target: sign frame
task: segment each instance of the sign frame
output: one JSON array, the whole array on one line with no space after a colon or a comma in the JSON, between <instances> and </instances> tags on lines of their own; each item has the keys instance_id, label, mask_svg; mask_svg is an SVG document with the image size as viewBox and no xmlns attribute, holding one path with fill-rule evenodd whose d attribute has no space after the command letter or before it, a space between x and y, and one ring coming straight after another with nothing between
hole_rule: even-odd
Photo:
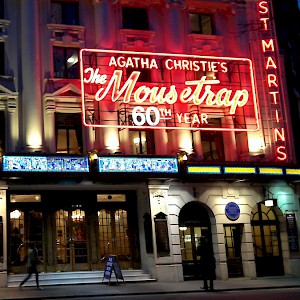
<instances>
[{"instance_id":1,"label":"sign frame","mask_svg":"<svg viewBox=\"0 0 300 300\"><path fill-rule=\"evenodd\" d=\"M103 284L104 279L110 280L109 281L109 285L111 281L111 277L113 270L118 284L118 279L121 280L123 280L123 283L125 283L124 279L119 263L118 263L116 255L109 255L107 258L102 281Z\"/></svg>"},{"instance_id":2,"label":"sign frame","mask_svg":"<svg viewBox=\"0 0 300 300\"><path fill-rule=\"evenodd\" d=\"M177 130L200 130L211 131L234 132L257 132L260 128L260 123L258 113L258 102L256 92L254 73L254 68L251 59L247 58L238 57L212 56L204 56L184 54L180 54L153 52L142 52L100 49L91 49L85 48L80 50L80 70L81 90L83 121L83 125L88 127L103 128L110 128L112 127L120 129L128 128L129 129L154 129ZM220 60L220 65L222 60L224 61L244 63L249 67L249 90L251 93L251 106L254 121L249 128L247 127L248 123L246 123L242 126L236 128L231 126L217 127L202 126L203 122L200 127L193 126L193 122L189 125L190 122L184 123L183 120L185 118L185 114L182 114L178 123L175 122L176 126L168 126L160 123L153 125L149 125L152 121L145 124L147 125L141 123L140 118L135 125L119 124L119 122L113 121L111 119L105 124L99 124L103 122L100 117L99 118L95 117L95 111L101 112L101 109L95 109L95 101L100 108L101 100L107 99L100 93L104 94L106 93L103 87L105 84L114 90L111 95L109 93L105 96L111 100L110 105L112 102L114 106L118 100L114 99L114 93L118 94L117 98L119 98L121 93L116 86L118 85L117 81L121 78L116 79L115 71L111 77L114 77L114 80L110 79L110 81L107 85L107 73L101 74L101 67L94 69L89 64L89 67L85 68L84 57L86 61L87 60L85 57L93 54L100 54L108 56L119 55L136 55L156 57L171 57L175 59L186 58L186 60L195 60L199 59L215 61ZM142 103L144 106L139 103L133 102L137 105L131 110L139 117L145 118L149 117L148 120L150 119L150 115L151 113L157 116L156 106L155 105L159 106L161 103L150 106L148 102ZM220 102L225 107L231 106L229 102L234 103L234 98L238 98L237 93L238 89L230 102L229 95L234 91L229 89L225 92L220 94L219 98L212 101L212 99L207 96L206 106L208 101L218 103L217 106L221 106ZM210 86L210 84L215 80L208 80L205 88ZM185 83L181 82L180 84L183 85L189 82L200 82L195 80L193 81L185 81ZM88 90L84 87L88 84L90 86L95 85ZM178 101L181 106L185 104L192 105L188 103ZM110 62L109 64L103 68L111 68ZM186 88L186 93L191 92L187 90L191 88L189 87ZM202 122L202 114L198 116L201 121ZM112 110L107 110L106 113L112 113ZM90 93L94 89L99 91ZM127 83L120 89L124 91L123 87L125 87ZM127 93L130 88L127 88L127 92L124 98L126 97ZM168 94L172 94L170 86L170 90ZM166 94L164 100L169 97ZM97 66L98 62L96 57L96 65ZM171 105L165 103L162 105ZM205 77L207 76L203 76L200 81ZM126 82L130 82L129 78ZM226 108L221 108L222 111ZM121 75L122 77L122 72L120 69ZM143 93L139 93L140 97L141 95ZM156 100L153 102L160 102ZM224 99L228 96L227 100ZM173 88L173 91L177 88ZM224 88L220 89L224 91ZM127 99L126 101L132 101ZM205 90L204 94L207 92ZM236 105L235 109L238 107ZM138 109L134 111L137 107ZM186 94L183 96L186 97ZM214 113L211 114L214 116ZM200 63L203 61L199 61ZM160 95L158 96L164 97ZM160 83L163 84L164 82ZM175 110L174 113L175 116Z\"/></svg>"}]
</instances>

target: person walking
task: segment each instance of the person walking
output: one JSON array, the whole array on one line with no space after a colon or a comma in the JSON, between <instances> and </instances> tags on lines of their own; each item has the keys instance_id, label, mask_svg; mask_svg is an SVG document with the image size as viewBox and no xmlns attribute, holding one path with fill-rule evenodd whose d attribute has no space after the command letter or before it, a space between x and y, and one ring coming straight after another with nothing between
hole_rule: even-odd
<instances>
[{"instance_id":1,"label":"person walking","mask_svg":"<svg viewBox=\"0 0 300 300\"><path fill-rule=\"evenodd\" d=\"M27 260L27 268L28 274L20 284L19 287L20 290L24 284L29 280L33 273L35 274L36 278L36 285L38 289L44 289L39 286L39 276L37 268L38 258L38 251L33 242L30 242L29 245Z\"/></svg>"},{"instance_id":2,"label":"person walking","mask_svg":"<svg viewBox=\"0 0 300 300\"><path fill-rule=\"evenodd\" d=\"M200 255L200 266L204 285L202 288L208 291L208 289L213 290L214 288L214 284L213 282L215 278L215 271L216 265L212 247L208 241L208 239L204 237L200 237L199 243L197 249L197 255ZM209 287L208 284L208 280L209 282Z\"/></svg>"}]
</instances>

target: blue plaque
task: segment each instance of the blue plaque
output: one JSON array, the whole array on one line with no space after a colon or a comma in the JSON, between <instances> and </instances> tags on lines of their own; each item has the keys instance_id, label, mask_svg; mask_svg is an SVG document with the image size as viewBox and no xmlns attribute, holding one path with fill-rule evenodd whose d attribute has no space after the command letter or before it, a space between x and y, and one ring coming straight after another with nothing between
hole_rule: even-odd
<instances>
[{"instance_id":1,"label":"blue plaque","mask_svg":"<svg viewBox=\"0 0 300 300\"><path fill-rule=\"evenodd\" d=\"M230 220L234 221L238 219L240 215L240 209L238 205L237 204L233 202L230 202L226 205L225 210L225 214L229 220Z\"/></svg>"}]
</instances>

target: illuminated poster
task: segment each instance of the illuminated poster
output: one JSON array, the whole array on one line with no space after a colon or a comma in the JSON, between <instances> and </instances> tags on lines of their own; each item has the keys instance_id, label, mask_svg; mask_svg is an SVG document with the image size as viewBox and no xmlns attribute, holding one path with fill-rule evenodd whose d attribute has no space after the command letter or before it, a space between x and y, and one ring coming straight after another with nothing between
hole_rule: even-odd
<instances>
[{"instance_id":1,"label":"illuminated poster","mask_svg":"<svg viewBox=\"0 0 300 300\"><path fill-rule=\"evenodd\" d=\"M255 131L259 129L252 61L246 58L219 57L160 53L82 49L80 55L83 122L85 126L97 127L103 127L157 129L183 129L225 131Z\"/></svg>"},{"instance_id":2,"label":"illuminated poster","mask_svg":"<svg viewBox=\"0 0 300 300\"><path fill-rule=\"evenodd\" d=\"M89 172L89 163L87 157L58 157L36 156L3 156L3 171L14 172Z\"/></svg>"},{"instance_id":3,"label":"illuminated poster","mask_svg":"<svg viewBox=\"0 0 300 300\"><path fill-rule=\"evenodd\" d=\"M98 168L99 172L140 172L161 173L178 173L178 162L176 158L154 158L132 157L98 157Z\"/></svg>"}]
</instances>

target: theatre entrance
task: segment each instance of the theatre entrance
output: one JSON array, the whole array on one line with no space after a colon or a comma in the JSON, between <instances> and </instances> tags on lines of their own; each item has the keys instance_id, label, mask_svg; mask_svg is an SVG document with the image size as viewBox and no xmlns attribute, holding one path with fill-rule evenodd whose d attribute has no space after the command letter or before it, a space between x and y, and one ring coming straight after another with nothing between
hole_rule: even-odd
<instances>
[{"instance_id":1,"label":"theatre entrance","mask_svg":"<svg viewBox=\"0 0 300 300\"><path fill-rule=\"evenodd\" d=\"M179 216L179 230L181 251L183 271L184 280L190 280L195 279L201 277L200 256L197 256L197 252L196 250L201 236L206 236L211 244L211 227L209 218L208 213L206 209L203 205L198 202L192 201L194 202L187 203L181 210Z\"/></svg>"},{"instance_id":2,"label":"theatre entrance","mask_svg":"<svg viewBox=\"0 0 300 300\"><path fill-rule=\"evenodd\" d=\"M37 203L32 202L27 202L29 195L18 195L17 201L9 203L10 216L9 233L9 273L26 273L26 267L24 260L29 241L34 241L38 249L40 258L42 262L39 266L39 270L43 272L64 272L98 270L104 270L106 259L109 255L116 255L122 270L131 269L137 269L141 267L140 261L138 225L137 202L135 191L128 191L123 194L101 194L95 191L41 191L33 196L38 198Z\"/></svg>"}]
</instances>

